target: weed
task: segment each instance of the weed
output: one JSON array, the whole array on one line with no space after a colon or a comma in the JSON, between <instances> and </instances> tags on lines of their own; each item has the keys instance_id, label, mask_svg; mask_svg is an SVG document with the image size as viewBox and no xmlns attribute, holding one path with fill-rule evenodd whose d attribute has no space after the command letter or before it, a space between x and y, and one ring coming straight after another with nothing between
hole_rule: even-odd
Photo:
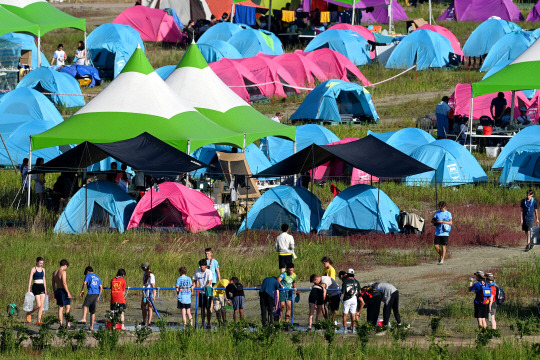
<instances>
[{"instance_id":1,"label":"weed","mask_svg":"<svg viewBox=\"0 0 540 360\"><path fill-rule=\"evenodd\" d=\"M37 350L41 350L51 347L54 336L50 329L53 324L59 323L59 320L56 316L48 315L42 318L42 323L37 334L30 337L31 339L33 348Z\"/></svg>"},{"instance_id":2,"label":"weed","mask_svg":"<svg viewBox=\"0 0 540 360\"><path fill-rule=\"evenodd\" d=\"M483 347L489 344L490 340L493 338L498 338L502 335L500 335L500 331L497 329L480 328L479 334L478 332L475 342L476 342L476 347L479 348Z\"/></svg>"},{"instance_id":3,"label":"weed","mask_svg":"<svg viewBox=\"0 0 540 360\"><path fill-rule=\"evenodd\" d=\"M394 340L403 342L404 341L412 334L412 330L410 329L410 325L406 323L402 323L401 326L397 326L397 323L394 322L392 327L390 328L390 332Z\"/></svg>"},{"instance_id":4,"label":"weed","mask_svg":"<svg viewBox=\"0 0 540 360\"><path fill-rule=\"evenodd\" d=\"M432 317L430 321L430 328L432 332L432 335L436 335L439 331L440 327L441 319L440 317Z\"/></svg>"},{"instance_id":5,"label":"weed","mask_svg":"<svg viewBox=\"0 0 540 360\"><path fill-rule=\"evenodd\" d=\"M337 326L334 323L331 319L325 319L327 320L322 320L315 323L314 325L315 329L324 331L324 337L327 342L329 346L333 343L335 339Z\"/></svg>"},{"instance_id":6,"label":"weed","mask_svg":"<svg viewBox=\"0 0 540 360\"><path fill-rule=\"evenodd\" d=\"M138 326L135 331L136 339L136 343L140 344L144 343L151 334L152 332L151 328L146 326Z\"/></svg>"},{"instance_id":7,"label":"weed","mask_svg":"<svg viewBox=\"0 0 540 360\"><path fill-rule=\"evenodd\" d=\"M523 336L535 335L540 333L540 323L538 317L534 316L530 316L530 317L524 320L516 319L515 322L515 326L511 324L510 328L513 332L515 330L520 338L523 338Z\"/></svg>"},{"instance_id":8,"label":"weed","mask_svg":"<svg viewBox=\"0 0 540 360\"><path fill-rule=\"evenodd\" d=\"M357 327L357 339L358 339L360 343L362 348L365 349L369 341L370 334L374 333L375 327L373 324L369 323L363 323L362 325L358 326Z\"/></svg>"},{"instance_id":9,"label":"weed","mask_svg":"<svg viewBox=\"0 0 540 360\"><path fill-rule=\"evenodd\" d=\"M23 325L16 325L13 329L7 327L3 329L0 338L0 353L12 352L21 348L23 342L28 339L29 332L28 328Z\"/></svg>"},{"instance_id":10,"label":"weed","mask_svg":"<svg viewBox=\"0 0 540 360\"><path fill-rule=\"evenodd\" d=\"M432 359L443 360L449 359L450 357L449 345L442 340L438 339L435 337L431 337L430 341L429 350Z\"/></svg>"}]
</instances>

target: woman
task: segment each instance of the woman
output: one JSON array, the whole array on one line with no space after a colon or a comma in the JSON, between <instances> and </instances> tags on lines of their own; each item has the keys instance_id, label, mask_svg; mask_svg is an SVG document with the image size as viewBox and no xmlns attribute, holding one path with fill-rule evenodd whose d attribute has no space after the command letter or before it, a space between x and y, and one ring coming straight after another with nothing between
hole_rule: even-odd
<instances>
[{"instance_id":1,"label":"woman","mask_svg":"<svg viewBox=\"0 0 540 360\"><path fill-rule=\"evenodd\" d=\"M75 57L76 59L75 64L78 65L85 65L86 56L85 45L83 41L79 41L78 43L78 47L76 51Z\"/></svg>"},{"instance_id":2,"label":"woman","mask_svg":"<svg viewBox=\"0 0 540 360\"><path fill-rule=\"evenodd\" d=\"M155 275L150 271L150 267L149 263L144 262L141 266L141 268L144 272L143 277L143 287L147 290L143 290L143 294L141 302L141 306L143 321L142 325L150 326L152 321L153 311L153 307L150 300L155 298L156 293L155 288Z\"/></svg>"},{"instance_id":3,"label":"woman","mask_svg":"<svg viewBox=\"0 0 540 360\"><path fill-rule=\"evenodd\" d=\"M31 314L38 310L38 316L36 325L40 325L43 323L41 321L42 317L44 302L47 295L46 281L45 276L45 271L43 267L44 263L44 259L41 257L36 258L36 266L32 268L30 273L28 287L28 292L32 292L35 296L36 304L32 311L26 313L27 323L31 323Z\"/></svg>"}]
</instances>

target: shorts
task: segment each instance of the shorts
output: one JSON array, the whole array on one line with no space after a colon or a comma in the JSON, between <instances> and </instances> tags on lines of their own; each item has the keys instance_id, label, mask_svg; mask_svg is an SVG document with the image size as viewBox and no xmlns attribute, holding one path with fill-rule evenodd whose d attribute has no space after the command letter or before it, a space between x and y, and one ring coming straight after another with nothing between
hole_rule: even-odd
<instances>
[{"instance_id":1,"label":"shorts","mask_svg":"<svg viewBox=\"0 0 540 360\"><path fill-rule=\"evenodd\" d=\"M474 316L476 319L483 318L487 318L489 313L489 305L481 304L479 304L475 302L474 305Z\"/></svg>"},{"instance_id":2,"label":"shorts","mask_svg":"<svg viewBox=\"0 0 540 360\"><path fill-rule=\"evenodd\" d=\"M434 245L448 246L448 236L435 236L434 241Z\"/></svg>"},{"instance_id":3,"label":"shorts","mask_svg":"<svg viewBox=\"0 0 540 360\"><path fill-rule=\"evenodd\" d=\"M43 294L45 294L45 288L44 284L38 284L34 283L32 286L32 292L35 296Z\"/></svg>"},{"instance_id":4,"label":"shorts","mask_svg":"<svg viewBox=\"0 0 540 360\"><path fill-rule=\"evenodd\" d=\"M64 306L71 305L71 300L72 299L68 298L68 294L66 290L64 289L56 289L54 293L54 296L57 302L57 305L61 307Z\"/></svg>"},{"instance_id":5,"label":"shorts","mask_svg":"<svg viewBox=\"0 0 540 360\"><path fill-rule=\"evenodd\" d=\"M112 303L110 306L110 310L113 311L117 309L118 308L125 310L126 308L126 304L124 303Z\"/></svg>"},{"instance_id":6,"label":"shorts","mask_svg":"<svg viewBox=\"0 0 540 360\"><path fill-rule=\"evenodd\" d=\"M526 220L528 221L524 221L522 225L522 230L526 232L529 232L534 226L534 220Z\"/></svg>"},{"instance_id":7,"label":"shorts","mask_svg":"<svg viewBox=\"0 0 540 360\"><path fill-rule=\"evenodd\" d=\"M244 309L245 303L245 296L236 296L232 298L233 309L235 310Z\"/></svg>"},{"instance_id":8,"label":"shorts","mask_svg":"<svg viewBox=\"0 0 540 360\"><path fill-rule=\"evenodd\" d=\"M339 310L340 302L340 294L328 297L328 295L326 301L329 310L334 311L335 311Z\"/></svg>"},{"instance_id":9,"label":"shorts","mask_svg":"<svg viewBox=\"0 0 540 360\"><path fill-rule=\"evenodd\" d=\"M292 301L294 291L280 291L279 294L279 298L280 302Z\"/></svg>"},{"instance_id":10,"label":"shorts","mask_svg":"<svg viewBox=\"0 0 540 360\"><path fill-rule=\"evenodd\" d=\"M321 305L324 303L324 294L322 288L313 287L309 295L309 299L308 301L310 304Z\"/></svg>"},{"instance_id":11,"label":"shorts","mask_svg":"<svg viewBox=\"0 0 540 360\"><path fill-rule=\"evenodd\" d=\"M350 313L354 315L355 313L356 315L357 305L357 298L355 297L352 298L347 300L346 299L343 303L343 314L346 314Z\"/></svg>"},{"instance_id":12,"label":"shorts","mask_svg":"<svg viewBox=\"0 0 540 360\"><path fill-rule=\"evenodd\" d=\"M181 303L178 299L177 302L177 309L185 309L190 310L191 308L191 303L187 304Z\"/></svg>"},{"instance_id":13,"label":"shorts","mask_svg":"<svg viewBox=\"0 0 540 360\"><path fill-rule=\"evenodd\" d=\"M99 298L99 294L90 294L86 296L84 301L83 303L83 307L88 307L88 310L90 314L95 314L98 301Z\"/></svg>"},{"instance_id":14,"label":"shorts","mask_svg":"<svg viewBox=\"0 0 540 360\"><path fill-rule=\"evenodd\" d=\"M498 303L494 302L491 307L491 312L489 314L493 316L497 315L496 314L497 308L497 304Z\"/></svg>"},{"instance_id":15,"label":"shorts","mask_svg":"<svg viewBox=\"0 0 540 360\"><path fill-rule=\"evenodd\" d=\"M219 313L224 312L226 311L225 307L226 303L225 295L221 295L223 296L214 296L213 299L214 304L214 308L213 308L215 313Z\"/></svg>"},{"instance_id":16,"label":"shorts","mask_svg":"<svg viewBox=\"0 0 540 360\"><path fill-rule=\"evenodd\" d=\"M201 291L199 294L199 307L210 309L211 305L213 302L213 297L209 297L205 296Z\"/></svg>"},{"instance_id":17,"label":"shorts","mask_svg":"<svg viewBox=\"0 0 540 360\"><path fill-rule=\"evenodd\" d=\"M278 256L279 260L279 269L286 268L288 264L293 262L293 256L291 255L280 255Z\"/></svg>"}]
</instances>

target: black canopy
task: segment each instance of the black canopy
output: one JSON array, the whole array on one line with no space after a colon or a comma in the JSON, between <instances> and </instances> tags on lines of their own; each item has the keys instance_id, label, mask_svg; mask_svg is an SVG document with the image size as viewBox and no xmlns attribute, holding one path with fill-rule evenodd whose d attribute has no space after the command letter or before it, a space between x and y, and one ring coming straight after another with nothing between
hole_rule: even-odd
<instances>
[{"instance_id":1,"label":"black canopy","mask_svg":"<svg viewBox=\"0 0 540 360\"><path fill-rule=\"evenodd\" d=\"M283 176L303 173L334 159L338 158L352 166L361 170L371 175L381 178L401 178L407 176L435 170L409 156L371 135L368 136L359 140L343 144L322 146L314 144L304 149L261 172L254 176L260 177L273 176Z\"/></svg>"},{"instance_id":2,"label":"black canopy","mask_svg":"<svg viewBox=\"0 0 540 360\"><path fill-rule=\"evenodd\" d=\"M209 166L186 154L146 132L134 138L111 143L93 143L86 141L44 164L34 170L42 172L59 172L77 169L83 169L110 156L119 161L135 169L155 177L176 175Z\"/></svg>"}]
</instances>

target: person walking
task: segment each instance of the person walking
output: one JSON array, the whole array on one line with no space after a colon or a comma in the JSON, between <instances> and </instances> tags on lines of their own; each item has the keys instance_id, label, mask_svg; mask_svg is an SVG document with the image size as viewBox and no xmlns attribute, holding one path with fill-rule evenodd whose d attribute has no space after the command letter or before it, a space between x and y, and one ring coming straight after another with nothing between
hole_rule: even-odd
<instances>
[{"instance_id":1,"label":"person walking","mask_svg":"<svg viewBox=\"0 0 540 360\"><path fill-rule=\"evenodd\" d=\"M261 317L262 325L265 326L269 323L272 324L274 323L274 315L276 296L280 297L279 296L278 291L281 287L281 286L276 277L266 277L263 281L261 285L259 290L259 294L261 313Z\"/></svg>"},{"instance_id":2,"label":"person walking","mask_svg":"<svg viewBox=\"0 0 540 360\"><path fill-rule=\"evenodd\" d=\"M498 287L495 281L493 273L486 273L487 284L491 289L492 294L489 305L489 309L488 320L490 323L492 329L496 329L497 325L495 317L498 305L496 301L498 294Z\"/></svg>"},{"instance_id":3,"label":"person walking","mask_svg":"<svg viewBox=\"0 0 540 360\"><path fill-rule=\"evenodd\" d=\"M383 312L383 325L388 327L391 313L393 311L398 326L401 326L401 317L399 311L399 292L395 286L389 283L383 282L376 282L370 285L371 288L379 290L383 292L382 302L384 303Z\"/></svg>"},{"instance_id":4,"label":"person walking","mask_svg":"<svg viewBox=\"0 0 540 360\"><path fill-rule=\"evenodd\" d=\"M528 189L526 194L526 198L522 200L520 205L521 209L521 223L522 229L525 233L527 238L525 250L526 251L533 249L534 245L531 241L531 230L534 226L535 218L538 225L540 220L538 216L538 206L537 201L533 198L534 193L532 189Z\"/></svg>"},{"instance_id":5,"label":"person walking","mask_svg":"<svg viewBox=\"0 0 540 360\"><path fill-rule=\"evenodd\" d=\"M152 321L153 313L153 308L152 303L156 296L156 292L155 287L156 281L155 276L150 269L150 265L147 261L141 264L141 268L144 272L142 280L143 280L143 288L144 288L142 296L141 303L142 316L143 320L141 325L146 326L150 326Z\"/></svg>"},{"instance_id":6,"label":"person walking","mask_svg":"<svg viewBox=\"0 0 540 360\"><path fill-rule=\"evenodd\" d=\"M37 257L36 261L36 265L31 269L29 279L28 288L27 292L32 292L35 297L36 303L32 311L26 313L26 318L27 322L32 323L31 316L36 310L38 312L36 325L41 325L43 310L44 302L47 295L47 291L44 265L44 259L41 257Z\"/></svg>"},{"instance_id":7,"label":"person walking","mask_svg":"<svg viewBox=\"0 0 540 360\"><path fill-rule=\"evenodd\" d=\"M439 256L439 260L438 265L443 265L445 258L446 254L446 250L448 243L449 234L451 230L452 223L452 214L447 210L447 206L446 202L442 201L438 205L438 209L434 215L432 223L435 227L434 247Z\"/></svg>"},{"instance_id":8,"label":"person walking","mask_svg":"<svg viewBox=\"0 0 540 360\"><path fill-rule=\"evenodd\" d=\"M70 313L72 295L69 291L67 283L67 269L69 266L69 261L63 258L60 262L60 267L53 274L52 280L53 286L53 290L56 301L59 308L58 311L58 316L61 328L63 326L71 327L71 324L68 320L66 325L63 320L64 310L66 315Z\"/></svg>"},{"instance_id":9,"label":"person walking","mask_svg":"<svg viewBox=\"0 0 540 360\"><path fill-rule=\"evenodd\" d=\"M199 264L200 268L194 273L193 279L196 288L202 289L198 291L198 297L199 305L201 309L202 327L204 329L205 320L205 316L207 319L207 324L206 329L212 328L210 324L212 312L213 294L212 283L212 273L207 264L207 259L200 259Z\"/></svg>"},{"instance_id":10,"label":"person walking","mask_svg":"<svg viewBox=\"0 0 540 360\"><path fill-rule=\"evenodd\" d=\"M356 314L357 312L357 298L361 288L360 283L354 278L354 269L350 269L345 273L340 273L340 278L342 281L343 307L343 325L345 333L348 330L352 332L355 327L355 323L357 320ZM347 329L347 319L349 312L351 315L351 326Z\"/></svg>"},{"instance_id":11,"label":"person walking","mask_svg":"<svg viewBox=\"0 0 540 360\"><path fill-rule=\"evenodd\" d=\"M489 306L492 295L491 293L491 289L487 286L484 271L479 271L473 274L476 276L476 283L473 284L473 280L472 276L469 280L469 291L474 291L476 295L474 302L474 316L478 323L479 327L487 328L486 320L488 316L489 312Z\"/></svg>"},{"instance_id":12,"label":"person walking","mask_svg":"<svg viewBox=\"0 0 540 360\"><path fill-rule=\"evenodd\" d=\"M90 314L90 325L89 329L92 331L94 326L95 320L95 313L103 291L103 288L101 280L94 272L93 268L91 266L87 266L84 272L85 278L83 282L82 287L80 292L80 296L83 297L84 293L84 288L87 287L88 291L83 304L83 312L82 319L78 322L85 325L86 319L88 311Z\"/></svg>"},{"instance_id":13,"label":"person walking","mask_svg":"<svg viewBox=\"0 0 540 360\"><path fill-rule=\"evenodd\" d=\"M278 253L278 262L280 273L284 273L288 264L293 262L293 258L295 246L294 239L289 233L289 224L282 224L281 229L282 233L276 238L275 248Z\"/></svg>"}]
</instances>

